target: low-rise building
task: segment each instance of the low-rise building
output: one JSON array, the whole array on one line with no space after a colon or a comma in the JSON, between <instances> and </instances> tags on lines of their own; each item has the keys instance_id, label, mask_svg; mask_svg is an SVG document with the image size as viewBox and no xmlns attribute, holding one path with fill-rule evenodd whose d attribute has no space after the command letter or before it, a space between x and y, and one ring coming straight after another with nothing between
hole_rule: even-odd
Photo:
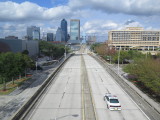
<instances>
[{"instance_id":1,"label":"low-rise building","mask_svg":"<svg viewBox=\"0 0 160 120\"><path fill-rule=\"evenodd\" d=\"M14 36L6 36L5 39L18 39L18 37Z\"/></svg>"},{"instance_id":2,"label":"low-rise building","mask_svg":"<svg viewBox=\"0 0 160 120\"><path fill-rule=\"evenodd\" d=\"M152 51L156 50L160 48L160 31L146 30L140 27L127 27L126 29L122 30L113 30L109 31L108 36L108 42L110 47L117 49L121 48L122 49L126 49L126 50L130 49L145 50L145 51L152 50Z\"/></svg>"},{"instance_id":3,"label":"low-rise building","mask_svg":"<svg viewBox=\"0 0 160 120\"><path fill-rule=\"evenodd\" d=\"M96 41L96 36L88 36L87 41L85 41L89 44L94 44Z\"/></svg>"},{"instance_id":4,"label":"low-rise building","mask_svg":"<svg viewBox=\"0 0 160 120\"><path fill-rule=\"evenodd\" d=\"M39 52L39 42L34 40L29 40L13 39L0 39L0 52L8 52L10 51L15 53L19 52L23 52L24 50L28 50L30 56L37 56Z\"/></svg>"}]
</instances>

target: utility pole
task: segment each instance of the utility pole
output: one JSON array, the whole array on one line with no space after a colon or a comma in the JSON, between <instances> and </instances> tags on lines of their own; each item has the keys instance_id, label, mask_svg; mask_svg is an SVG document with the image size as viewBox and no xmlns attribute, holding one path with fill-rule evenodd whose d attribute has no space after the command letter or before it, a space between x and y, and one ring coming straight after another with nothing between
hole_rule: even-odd
<instances>
[{"instance_id":1,"label":"utility pole","mask_svg":"<svg viewBox=\"0 0 160 120\"><path fill-rule=\"evenodd\" d=\"M118 54L118 76L119 74L119 63L120 59L119 61L120 57L120 52L121 46L120 46Z\"/></svg>"}]
</instances>

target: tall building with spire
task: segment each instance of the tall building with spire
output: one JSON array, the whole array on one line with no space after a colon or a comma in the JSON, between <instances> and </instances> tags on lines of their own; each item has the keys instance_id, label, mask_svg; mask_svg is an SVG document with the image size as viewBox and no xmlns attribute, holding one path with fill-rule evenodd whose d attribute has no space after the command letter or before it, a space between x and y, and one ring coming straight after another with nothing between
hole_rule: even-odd
<instances>
[{"instance_id":1,"label":"tall building with spire","mask_svg":"<svg viewBox=\"0 0 160 120\"><path fill-rule=\"evenodd\" d=\"M64 34L64 39L66 43L68 41L68 37L67 26L67 22L64 18L61 22L61 26L62 34Z\"/></svg>"}]
</instances>

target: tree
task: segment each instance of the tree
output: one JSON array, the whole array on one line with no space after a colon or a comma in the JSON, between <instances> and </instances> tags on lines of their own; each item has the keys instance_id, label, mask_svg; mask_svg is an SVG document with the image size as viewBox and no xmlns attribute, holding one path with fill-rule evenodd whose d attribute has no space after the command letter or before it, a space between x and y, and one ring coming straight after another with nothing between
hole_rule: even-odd
<instances>
[{"instance_id":1,"label":"tree","mask_svg":"<svg viewBox=\"0 0 160 120\"><path fill-rule=\"evenodd\" d=\"M118 56L120 56L119 61L119 63L123 63L122 64L127 60L129 59L129 55L127 51L119 51L121 52L117 51L113 58L113 61L116 63L118 63ZM119 55L119 53L120 53L120 54Z\"/></svg>"},{"instance_id":2,"label":"tree","mask_svg":"<svg viewBox=\"0 0 160 120\"><path fill-rule=\"evenodd\" d=\"M14 77L16 77L18 75L22 76L20 75L25 72L23 71L27 69L25 68L31 67L31 63L33 62L28 56L24 54L18 53L15 54L11 52L6 52L8 53L1 53L0 56L0 79L3 83L4 87L3 85L3 90L6 90L6 82L10 81L12 79L14 85Z\"/></svg>"},{"instance_id":3,"label":"tree","mask_svg":"<svg viewBox=\"0 0 160 120\"><path fill-rule=\"evenodd\" d=\"M39 45L40 45L40 52L47 56L48 56L52 58L58 58L64 55L65 49L65 45L55 45L51 43L45 41L41 41ZM68 52L69 49L66 48L66 52Z\"/></svg>"},{"instance_id":4,"label":"tree","mask_svg":"<svg viewBox=\"0 0 160 120\"><path fill-rule=\"evenodd\" d=\"M15 58L14 60L14 54L12 52L8 52L6 53L2 53L1 56L1 66L0 64L1 68L1 71L0 69L1 73L1 78L3 79L3 83L4 85L3 90L7 89L6 88L6 82L10 80L8 79L11 79L13 75L14 77L15 71L14 70L15 66L14 68L15 64L14 65L15 60L14 62Z\"/></svg>"},{"instance_id":5,"label":"tree","mask_svg":"<svg viewBox=\"0 0 160 120\"><path fill-rule=\"evenodd\" d=\"M132 63L126 66L124 70L130 74L136 76L137 78L138 83L141 83L140 86L146 88L151 92L149 93L156 94L157 96L160 95L160 60L155 60L151 58L141 58L143 59L138 59Z\"/></svg>"},{"instance_id":6,"label":"tree","mask_svg":"<svg viewBox=\"0 0 160 120\"><path fill-rule=\"evenodd\" d=\"M29 51L28 50L24 50L22 53L22 54L29 55Z\"/></svg>"}]
</instances>

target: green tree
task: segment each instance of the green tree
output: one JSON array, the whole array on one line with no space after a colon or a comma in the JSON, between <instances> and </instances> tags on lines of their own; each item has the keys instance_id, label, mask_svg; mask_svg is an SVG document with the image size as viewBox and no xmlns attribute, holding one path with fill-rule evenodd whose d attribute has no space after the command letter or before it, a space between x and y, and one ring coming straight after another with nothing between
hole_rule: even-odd
<instances>
[{"instance_id":1,"label":"green tree","mask_svg":"<svg viewBox=\"0 0 160 120\"><path fill-rule=\"evenodd\" d=\"M20 53L16 53L18 54L15 54L15 58L16 62L15 63L16 67L15 70L16 72L19 76L21 79L21 76L25 70L26 66L25 60L24 59L24 55Z\"/></svg>"},{"instance_id":2,"label":"green tree","mask_svg":"<svg viewBox=\"0 0 160 120\"><path fill-rule=\"evenodd\" d=\"M1 60L0 58L1 62L1 69L0 67L1 71L0 69L1 73L1 77L3 80L4 88L3 88L5 91L6 87L6 82L10 80L12 77L12 75L13 77L15 73L14 69L15 71L14 67L15 69L14 65L15 67L14 61L15 63L14 54L12 52L8 52L6 53L2 53L1 56Z\"/></svg>"},{"instance_id":3,"label":"green tree","mask_svg":"<svg viewBox=\"0 0 160 120\"><path fill-rule=\"evenodd\" d=\"M124 60L128 60L130 57L128 53L128 51L121 51L123 50L119 51L121 52L117 51L113 58L113 61L116 63L118 63L118 55L119 57L119 63L123 63L122 64L126 61Z\"/></svg>"},{"instance_id":4,"label":"green tree","mask_svg":"<svg viewBox=\"0 0 160 120\"><path fill-rule=\"evenodd\" d=\"M22 50L22 54L29 55L29 51L28 50L24 50L23 52Z\"/></svg>"},{"instance_id":5,"label":"green tree","mask_svg":"<svg viewBox=\"0 0 160 120\"><path fill-rule=\"evenodd\" d=\"M151 58L146 58L148 59L144 58L146 59L142 58L144 59L138 59L131 64L128 65L123 69L130 74L137 76L137 81L140 81L137 83L140 83L155 94L158 95L160 94L160 60L155 60Z\"/></svg>"},{"instance_id":6,"label":"green tree","mask_svg":"<svg viewBox=\"0 0 160 120\"><path fill-rule=\"evenodd\" d=\"M40 47L39 45L40 49L40 52L47 56L52 57L50 58L55 58L56 59L64 55L65 49L65 45L55 45L49 42L44 41L40 41L40 45L39 43ZM66 51L67 53L69 49L66 47Z\"/></svg>"}]
</instances>

